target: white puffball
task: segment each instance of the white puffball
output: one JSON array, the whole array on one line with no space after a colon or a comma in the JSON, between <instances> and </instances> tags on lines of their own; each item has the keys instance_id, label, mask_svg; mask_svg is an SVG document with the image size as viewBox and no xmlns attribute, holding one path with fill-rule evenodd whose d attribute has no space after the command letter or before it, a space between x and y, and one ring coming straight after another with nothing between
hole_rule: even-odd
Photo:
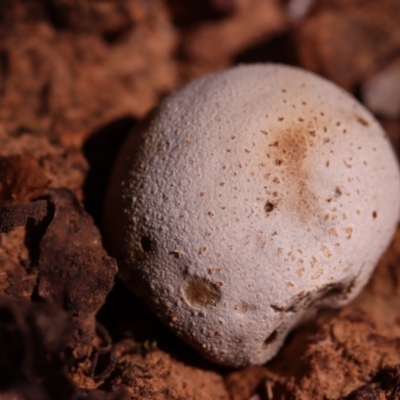
<instances>
[{"instance_id":1,"label":"white puffball","mask_svg":"<svg viewBox=\"0 0 400 400\"><path fill-rule=\"evenodd\" d=\"M155 113L131 135L124 146L116 166L105 205L104 232L109 247L117 259L123 281L148 303L159 317L174 331L211 360L229 366L264 363L276 354L290 330L320 307L340 307L353 299L367 282L378 260L392 238L399 216L399 168L388 139L372 115L348 94L331 83L311 73L287 65L258 65L237 67L196 80L165 99Z\"/></svg>"}]
</instances>

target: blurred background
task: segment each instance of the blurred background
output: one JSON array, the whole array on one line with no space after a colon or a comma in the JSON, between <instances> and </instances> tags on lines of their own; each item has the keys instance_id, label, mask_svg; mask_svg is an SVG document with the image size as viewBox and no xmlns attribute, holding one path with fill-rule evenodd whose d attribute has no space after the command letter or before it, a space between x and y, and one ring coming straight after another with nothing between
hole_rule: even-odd
<instances>
[{"instance_id":1,"label":"blurred background","mask_svg":"<svg viewBox=\"0 0 400 400\"><path fill-rule=\"evenodd\" d=\"M367 0L69 0L2 0L0 6L0 120L3 128L12 134L26 132L49 136L68 146L80 146L94 130L120 118L129 117L140 118L156 105L160 97L193 78L240 63L259 62L277 62L298 65L326 77L356 95L375 113L393 123L400 115L399 83L400 45L400 5L398 0L371 1Z\"/></svg>"}]
</instances>

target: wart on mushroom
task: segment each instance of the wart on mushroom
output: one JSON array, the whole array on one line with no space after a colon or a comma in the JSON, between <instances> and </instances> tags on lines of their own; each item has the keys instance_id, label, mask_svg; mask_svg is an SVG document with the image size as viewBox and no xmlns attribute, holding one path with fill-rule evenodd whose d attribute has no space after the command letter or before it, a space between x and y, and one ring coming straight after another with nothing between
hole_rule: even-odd
<instances>
[{"instance_id":1,"label":"wart on mushroom","mask_svg":"<svg viewBox=\"0 0 400 400\"><path fill-rule=\"evenodd\" d=\"M165 99L152 117L132 134L123 148L112 179L105 207L105 233L108 243L120 266L120 276L133 291L146 300L164 322L207 357L221 364L232 366L264 363L276 354L290 330L321 307L340 307L353 299L367 282L378 260L390 241L398 220L400 205L399 169L394 154L382 129L368 111L342 90L325 80L305 71L281 65L254 65L238 67L197 80Z\"/></svg>"}]
</instances>

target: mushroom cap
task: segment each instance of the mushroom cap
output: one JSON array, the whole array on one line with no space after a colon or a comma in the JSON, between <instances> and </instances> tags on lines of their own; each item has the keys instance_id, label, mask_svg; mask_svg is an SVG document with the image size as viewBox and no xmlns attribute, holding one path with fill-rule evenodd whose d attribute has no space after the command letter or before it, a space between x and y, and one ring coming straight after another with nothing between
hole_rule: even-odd
<instances>
[{"instance_id":1,"label":"mushroom cap","mask_svg":"<svg viewBox=\"0 0 400 400\"><path fill-rule=\"evenodd\" d=\"M109 247L118 260L122 280L150 305L157 315L174 331L211 360L227 366L240 366L264 363L276 354L290 330L321 307L340 307L353 299L367 282L379 258L390 242L399 217L399 168L389 141L381 127L368 111L342 89L311 73L289 66L257 64L237 67L196 80L165 99L158 108L127 140L118 159L105 204L104 232Z\"/></svg>"}]
</instances>

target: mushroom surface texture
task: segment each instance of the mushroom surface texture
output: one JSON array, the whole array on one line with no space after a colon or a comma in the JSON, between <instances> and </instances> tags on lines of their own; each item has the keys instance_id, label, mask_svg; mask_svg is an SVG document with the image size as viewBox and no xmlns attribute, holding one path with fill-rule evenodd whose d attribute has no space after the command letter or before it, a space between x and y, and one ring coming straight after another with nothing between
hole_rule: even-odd
<instances>
[{"instance_id":1,"label":"mushroom surface texture","mask_svg":"<svg viewBox=\"0 0 400 400\"><path fill-rule=\"evenodd\" d=\"M323 307L339 308L354 299L368 281L378 260L389 244L398 222L400 203L399 167L389 141L381 127L369 112L347 93L333 84L311 73L292 67L273 64L258 64L237 67L196 80L166 98L154 113L129 136L117 161L106 198L104 214L104 233L107 245L119 264L121 278L138 296L142 297L170 328L208 358L223 365L236 367L267 362L277 353L289 331Z\"/></svg>"}]
</instances>

